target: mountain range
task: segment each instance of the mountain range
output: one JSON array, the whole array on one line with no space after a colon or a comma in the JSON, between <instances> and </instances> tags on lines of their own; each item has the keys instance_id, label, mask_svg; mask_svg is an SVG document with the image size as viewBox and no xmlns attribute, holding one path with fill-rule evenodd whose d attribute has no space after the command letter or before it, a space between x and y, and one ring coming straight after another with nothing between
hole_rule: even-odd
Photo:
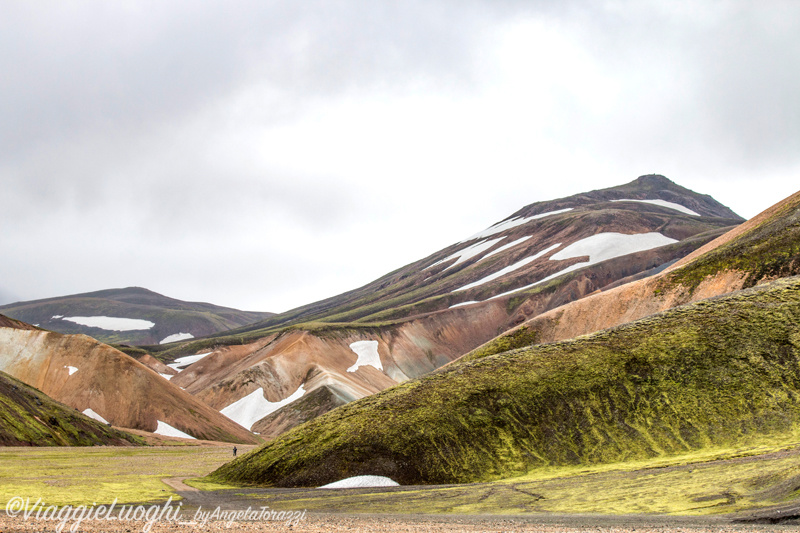
<instances>
[{"instance_id":1,"label":"mountain range","mask_svg":"<svg viewBox=\"0 0 800 533\"><path fill-rule=\"evenodd\" d=\"M368 424L410 401L403 394L423 383L433 396L421 396L434 445L466 448L437 416L462 420L455 435L480 441L483 437L464 431L477 423L458 409L472 404L457 388L430 389L430 383L460 382L452 376L515 352L539 350L537 344L570 339L668 311L678 306L746 289L763 282L798 274L795 225L797 202L794 196L747 223L708 195L697 194L659 175L647 175L621 186L526 206L488 228L354 290L280 314L240 312L206 304L185 304L142 289L119 289L3 306L0 310L40 326L25 326L10 320L0 324L0 370L83 412L87 409L115 426L233 442L256 442L259 438L274 439L255 458L241 459L217 475L221 478L283 484L313 484L323 479L315 471L337 474L373 470L374 462L323 463L284 444L291 435L309 443L327 434L334 448L318 447L335 458L363 448L366 441L383 442L383 425ZM538 448L513 445L493 423L509 424L504 407L476 407L481 423L509 446L492 454L542 454ZM84 316L146 321L156 324L129 337L65 319ZM493 397L479 387L493 382L502 397L519 395L505 390L495 374L469 374L479 396ZM405 481L434 482L467 478L429 473L420 467ZM94 337L48 331L65 325L86 328ZM399 457L397 449L373 454L388 465ZM439 399L455 395L458 406L437 407ZM340 416L350 417L359 430L356 440ZM603 460L577 451L571 461ZM189 328L202 317L213 331ZM527 359L509 365L525 376ZM492 466L498 477L512 471L499 463ZM194 336L161 344L167 338L182 332ZM400 416L412 420L424 414L411 410ZM531 468L540 463L516 461L518 468ZM264 460L283 470L264 472ZM286 463L287 452L306 463ZM419 442L400 440L398 446L417 447ZM633 443L618 437L620 449ZM638 325L637 336L651 335Z\"/></svg>"}]
</instances>

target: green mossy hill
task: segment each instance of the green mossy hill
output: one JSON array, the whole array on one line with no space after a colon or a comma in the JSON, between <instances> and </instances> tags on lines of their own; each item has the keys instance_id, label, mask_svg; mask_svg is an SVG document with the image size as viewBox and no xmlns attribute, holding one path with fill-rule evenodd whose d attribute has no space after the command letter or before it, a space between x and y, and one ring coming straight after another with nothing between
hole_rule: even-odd
<instances>
[{"instance_id":1,"label":"green mossy hill","mask_svg":"<svg viewBox=\"0 0 800 533\"><path fill-rule=\"evenodd\" d=\"M664 277L662 290L679 284L693 290L707 277L723 271L739 271L746 274L745 287L752 287L763 280L792 276L800 274L800 192L785 200L785 204L771 217L729 242L705 254L688 264Z\"/></svg>"},{"instance_id":2,"label":"green mossy hill","mask_svg":"<svg viewBox=\"0 0 800 533\"><path fill-rule=\"evenodd\" d=\"M549 465L588 465L659 457L718 446L737 446L768 435L779 435L795 430L800 419L800 276L715 299L698 302L619 327L569 341L516 350L468 362L457 362L436 372L341 407L295 429L255 451L221 467L210 476L217 481L285 486L316 486L350 476L368 474L389 476L402 484L464 483L512 477Z\"/></svg>"},{"instance_id":3,"label":"green mossy hill","mask_svg":"<svg viewBox=\"0 0 800 533\"><path fill-rule=\"evenodd\" d=\"M0 371L0 446L82 446L105 445L140 445L145 443L140 438L112 428L83 415L76 410L57 402L43 393Z\"/></svg>"}]
</instances>

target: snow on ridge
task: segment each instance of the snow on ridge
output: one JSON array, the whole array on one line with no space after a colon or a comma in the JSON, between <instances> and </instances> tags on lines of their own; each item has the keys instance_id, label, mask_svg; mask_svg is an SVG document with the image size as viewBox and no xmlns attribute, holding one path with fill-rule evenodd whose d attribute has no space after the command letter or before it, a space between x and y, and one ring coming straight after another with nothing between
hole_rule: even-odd
<instances>
[{"instance_id":1,"label":"snow on ridge","mask_svg":"<svg viewBox=\"0 0 800 533\"><path fill-rule=\"evenodd\" d=\"M81 412L83 414L95 420L108 425L108 421L101 416L90 408L88 408Z\"/></svg>"},{"instance_id":2,"label":"snow on ridge","mask_svg":"<svg viewBox=\"0 0 800 533\"><path fill-rule=\"evenodd\" d=\"M541 257L551 251L561 246L561 243L556 243L532 256L525 258L496 272L476 281L462 287L458 288L450 292L456 292L466 290L486 283L496 279L525 266L535 260Z\"/></svg>"},{"instance_id":3,"label":"snow on ridge","mask_svg":"<svg viewBox=\"0 0 800 533\"><path fill-rule=\"evenodd\" d=\"M570 211L574 208L567 208L558 210L542 213L523 218L518 216L508 220L502 221L459 242L462 243L476 239L485 238L495 234L524 224L532 220L538 219L553 215Z\"/></svg>"},{"instance_id":4,"label":"snow on ridge","mask_svg":"<svg viewBox=\"0 0 800 533\"><path fill-rule=\"evenodd\" d=\"M169 367L179 372L183 370L188 366L202 359L212 353L212 352L203 353L194 355L180 357L174 360L173 363L166 365Z\"/></svg>"},{"instance_id":5,"label":"snow on ridge","mask_svg":"<svg viewBox=\"0 0 800 533\"><path fill-rule=\"evenodd\" d=\"M446 270L466 261L482 253L490 248L505 237L502 237L488 241L481 241L456 252L447 257L436 262L425 268L428 269L456 258L459 258L455 262L443 270Z\"/></svg>"},{"instance_id":6,"label":"snow on ridge","mask_svg":"<svg viewBox=\"0 0 800 533\"><path fill-rule=\"evenodd\" d=\"M301 384L295 392L286 398L277 402L270 402L265 398L263 387L259 387L258 389L220 410L220 413L242 426L250 430L254 424L266 416L286 405L302 397L305 393L304 385Z\"/></svg>"},{"instance_id":7,"label":"snow on ridge","mask_svg":"<svg viewBox=\"0 0 800 533\"><path fill-rule=\"evenodd\" d=\"M531 236L525 236L515 240L496 249L482 257L478 262L482 261L487 258L504 251L513 247L531 238Z\"/></svg>"},{"instance_id":8,"label":"snow on ridge","mask_svg":"<svg viewBox=\"0 0 800 533\"><path fill-rule=\"evenodd\" d=\"M383 371L382 363L378 351L378 341L372 340L368 340L366 341L357 341L350 344L350 349L358 355L356 363L347 369L347 372L355 372L360 366L372 366L377 369Z\"/></svg>"},{"instance_id":9,"label":"snow on ridge","mask_svg":"<svg viewBox=\"0 0 800 533\"><path fill-rule=\"evenodd\" d=\"M482 303L479 301L466 301L464 302L459 303L449 306L448 309L450 309L465 306L478 303Z\"/></svg>"},{"instance_id":10,"label":"snow on ridge","mask_svg":"<svg viewBox=\"0 0 800 533\"><path fill-rule=\"evenodd\" d=\"M399 484L390 478L384 476L366 475L362 475L344 479L318 487L318 489L333 489L356 488L386 487L393 486L399 486Z\"/></svg>"},{"instance_id":11,"label":"snow on ridge","mask_svg":"<svg viewBox=\"0 0 800 533\"><path fill-rule=\"evenodd\" d=\"M73 366L69 366L67 365L63 367L66 368L67 368L70 376L74 374L74 373L78 371L78 368Z\"/></svg>"},{"instance_id":12,"label":"snow on ridge","mask_svg":"<svg viewBox=\"0 0 800 533\"><path fill-rule=\"evenodd\" d=\"M695 216L701 216L700 214L682 205L669 201L658 199L645 199L641 200L635 199L620 199L611 201L616 202L634 202L647 203L675 210L687 214Z\"/></svg>"},{"instance_id":13,"label":"snow on ridge","mask_svg":"<svg viewBox=\"0 0 800 533\"><path fill-rule=\"evenodd\" d=\"M158 344L165 344L195 338L191 333L186 333L180 332L182 333L176 333L168 336L161 340Z\"/></svg>"},{"instance_id":14,"label":"snow on ridge","mask_svg":"<svg viewBox=\"0 0 800 533\"><path fill-rule=\"evenodd\" d=\"M565 268L534 283L493 296L489 300L499 298L509 294L527 289L578 269L610 259L667 245L678 241L656 232L629 235L612 232L606 232L593 235L571 244L551 256L549 260L562 260L589 255L589 261L581 262Z\"/></svg>"},{"instance_id":15,"label":"snow on ridge","mask_svg":"<svg viewBox=\"0 0 800 533\"><path fill-rule=\"evenodd\" d=\"M153 328L156 324L147 320L126 318L102 316L75 316L73 317L64 317L63 320L69 321L81 325L89 327L94 327L110 331L124 331L145 330Z\"/></svg>"},{"instance_id":16,"label":"snow on ridge","mask_svg":"<svg viewBox=\"0 0 800 533\"><path fill-rule=\"evenodd\" d=\"M51 320L60 319L64 317L64 315L53 315L51 318Z\"/></svg>"},{"instance_id":17,"label":"snow on ridge","mask_svg":"<svg viewBox=\"0 0 800 533\"><path fill-rule=\"evenodd\" d=\"M190 439L197 440L196 438L173 427L163 421L157 420L157 427L154 433L159 434L165 436L186 438Z\"/></svg>"}]
</instances>

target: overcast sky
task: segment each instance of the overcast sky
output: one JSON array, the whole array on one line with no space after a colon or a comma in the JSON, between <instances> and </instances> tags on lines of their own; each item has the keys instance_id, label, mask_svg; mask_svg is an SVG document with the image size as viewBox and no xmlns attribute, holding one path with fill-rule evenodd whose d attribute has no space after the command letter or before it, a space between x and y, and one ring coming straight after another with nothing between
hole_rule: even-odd
<instances>
[{"instance_id":1,"label":"overcast sky","mask_svg":"<svg viewBox=\"0 0 800 533\"><path fill-rule=\"evenodd\" d=\"M749 218L800 188L800 2L792 0L716 1L314 0L62 2L0 0L0 303L127 286L143 286L169 296L253 310L282 311L354 288L476 232L530 203L625 183L645 173L660 173L686 187L713 197Z\"/></svg>"}]
</instances>

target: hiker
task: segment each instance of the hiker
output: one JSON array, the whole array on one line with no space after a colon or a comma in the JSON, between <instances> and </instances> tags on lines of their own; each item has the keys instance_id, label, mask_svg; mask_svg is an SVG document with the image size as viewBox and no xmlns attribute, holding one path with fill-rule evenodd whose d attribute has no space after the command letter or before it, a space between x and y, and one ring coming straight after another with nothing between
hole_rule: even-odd
<instances>
[{"instance_id":1,"label":"hiker","mask_svg":"<svg viewBox=\"0 0 800 533\"><path fill-rule=\"evenodd\" d=\"M233 456L236 457L237 455L237 450L236 446L234 446L233 451Z\"/></svg>"}]
</instances>

